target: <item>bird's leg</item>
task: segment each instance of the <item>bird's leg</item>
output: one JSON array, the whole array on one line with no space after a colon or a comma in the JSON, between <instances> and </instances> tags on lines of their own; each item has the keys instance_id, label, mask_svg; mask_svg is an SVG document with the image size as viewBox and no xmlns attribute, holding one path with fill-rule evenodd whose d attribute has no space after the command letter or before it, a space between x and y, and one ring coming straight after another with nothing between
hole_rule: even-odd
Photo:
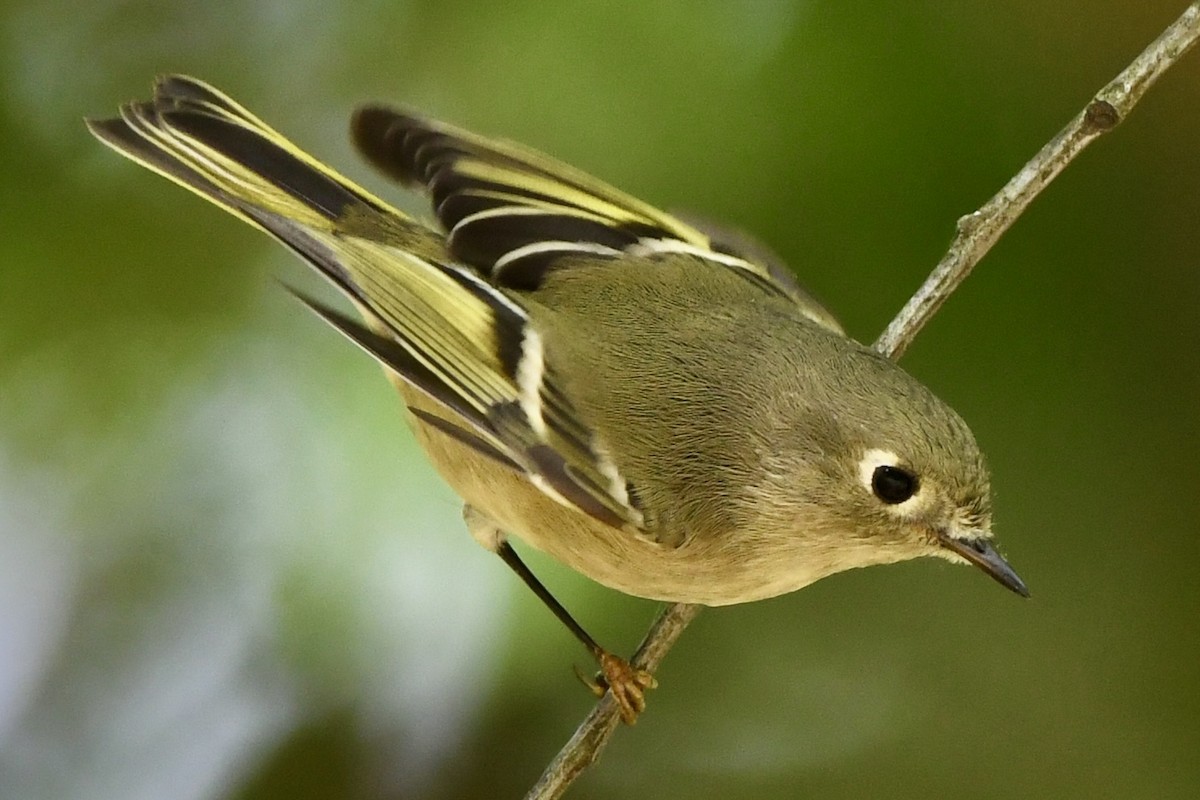
<instances>
[{"instance_id":1,"label":"bird's leg","mask_svg":"<svg viewBox=\"0 0 1200 800\"><path fill-rule=\"evenodd\" d=\"M605 690L610 691L618 705L622 720L627 724L634 724L638 716L645 708L644 692L658 684L650 673L634 667L625 659L612 653L599 645L574 619L528 568L508 542L500 542L497 553L521 578L591 653L597 660L600 670L595 682L584 680L597 696L602 696Z\"/></svg>"},{"instance_id":2,"label":"bird's leg","mask_svg":"<svg viewBox=\"0 0 1200 800\"><path fill-rule=\"evenodd\" d=\"M579 677L599 697L607 690L611 693L618 706L622 720L631 726L645 707L645 690L657 687L657 682L649 672L634 667L626 660L601 647L582 627L529 569L507 541L499 527L470 506L464 506L464 520L475 539L501 557L505 562L594 656L600 669L595 682Z\"/></svg>"}]
</instances>

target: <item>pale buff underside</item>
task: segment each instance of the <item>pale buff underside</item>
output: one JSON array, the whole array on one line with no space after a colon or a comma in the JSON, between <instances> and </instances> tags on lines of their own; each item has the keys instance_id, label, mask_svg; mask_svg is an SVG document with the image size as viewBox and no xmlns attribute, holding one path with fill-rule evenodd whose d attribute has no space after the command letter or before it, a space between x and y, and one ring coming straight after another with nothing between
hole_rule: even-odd
<instances>
[{"instance_id":1,"label":"pale buff underside","mask_svg":"<svg viewBox=\"0 0 1200 800\"><path fill-rule=\"evenodd\" d=\"M738 536L738 552L730 553L730 542L686 540L677 547L665 546L636 533L612 528L547 496L516 471L500 464L407 413L413 433L439 473L467 504L492 522L507 536L513 536L603 585L628 594L656 600L717 606L760 600L797 590L819 579L846 569L905 560L919 554L907 549L902 551L864 542L855 544L798 531L786 536ZM390 376L409 406L452 420L441 408L394 376ZM495 547L485 534L479 538L483 547Z\"/></svg>"}]
</instances>

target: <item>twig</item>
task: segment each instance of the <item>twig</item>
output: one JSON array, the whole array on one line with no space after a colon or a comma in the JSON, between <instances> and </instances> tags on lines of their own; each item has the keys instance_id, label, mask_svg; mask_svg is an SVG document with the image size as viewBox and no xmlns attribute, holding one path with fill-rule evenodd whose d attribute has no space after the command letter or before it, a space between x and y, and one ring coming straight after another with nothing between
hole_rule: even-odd
<instances>
[{"instance_id":1,"label":"twig","mask_svg":"<svg viewBox=\"0 0 1200 800\"><path fill-rule=\"evenodd\" d=\"M619 721L617 706L610 694L605 694L579 726L574 734L543 773L539 780L526 796L527 800L560 797L577 777L598 759ZM653 673L684 629L699 612L702 606L690 604L670 604L658 616L632 659L632 665Z\"/></svg>"},{"instance_id":2,"label":"twig","mask_svg":"<svg viewBox=\"0 0 1200 800\"><path fill-rule=\"evenodd\" d=\"M1200 3L1194 3L1124 70L1102 90L996 194L978 210L959 219L956 234L947 252L925 282L888 326L873 346L893 359L901 356L916 335L1033 200L1086 146L1121 122L1158 78L1195 44L1200 36Z\"/></svg>"},{"instance_id":3,"label":"twig","mask_svg":"<svg viewBox=\"0 0 1200 800\"><path fill-rule=\"evenodd\" d=\"M1200 39L1200 2L1195 2L1124 70L1101 91L995 195L978 210L959 219L955 235L945 256L875 342L874 349L894 359L899 358L914 338L1027 206L1089 143L1121 122L1155 81ZM618 724L617 707L608 694L599 701L526 796L526 800L553 800L560 797L586 768L595 762ZM674 603L665 608L647 634L632 663L653 672L690 621L699 613L700 606Z\"/></svg>"}]
</instances>

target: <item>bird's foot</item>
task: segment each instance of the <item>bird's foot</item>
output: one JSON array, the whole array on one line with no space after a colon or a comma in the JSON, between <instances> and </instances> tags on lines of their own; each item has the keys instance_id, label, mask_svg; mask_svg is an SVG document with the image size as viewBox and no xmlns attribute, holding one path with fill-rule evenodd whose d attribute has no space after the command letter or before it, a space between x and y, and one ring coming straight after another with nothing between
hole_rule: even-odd
<instances>
[{"instance_id":1,"label":"bird's foot","mask_svg":"<svg viewBox=\"0 0 1200 800\"><path fill-rule=\"evenodd\" d=\"M622 721L628 725L633 725L641 712L645 709L645 691L657 687L657 681L649 672L633 667L627 660L603 650L597 655L600 671L594 680L589 680L577 671L579 677L592 691L598 697L602 697L606 691L611 693L618 707Z\"/></svg>"}]
</instances>

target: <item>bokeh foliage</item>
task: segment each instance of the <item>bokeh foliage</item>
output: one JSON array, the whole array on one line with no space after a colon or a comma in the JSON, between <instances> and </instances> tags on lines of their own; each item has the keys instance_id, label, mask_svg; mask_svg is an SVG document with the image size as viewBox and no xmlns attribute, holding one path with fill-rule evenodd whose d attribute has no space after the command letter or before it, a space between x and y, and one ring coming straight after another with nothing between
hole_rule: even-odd
<instances>
[{"instance_id":1,"label":"bokeh foliage","mask_svg":"<svg viewBox=\"0 0 1200 800\"><path fill-rule=\"evenodd\" d=\"M314 153L386 193L349 150L344 125L356 101L385 98L545 149L658 204L733 222L768 240L862 340L872 339L942 253L956 217L980 204L1182 9L1182 1L1076 0L1008 3L658 2L88 3L0 0L0 662L0 796L7 798L439 798L519 796L589 707L568 666L585 655L506 570L465 535L455 500L422 461L377 370L280 292L273 278L309 287L312 279L261 236L99 147L80 122L146 92L154 73L184 70L217 83ZM644 720L619 736L576 797L1195 797L1200 790L1200 589L1196 580L1200 418L1200 55L1193 54L1039 200L919 339L904 363L970 420L993 465L999 536L1035 595L1021 603L970 570L922 562L840 575L790 597L703 614L666 663ZM534 556L535 567L602 642L631 650L656 607L615 595Z\"/></svg>"}]
</instances>

